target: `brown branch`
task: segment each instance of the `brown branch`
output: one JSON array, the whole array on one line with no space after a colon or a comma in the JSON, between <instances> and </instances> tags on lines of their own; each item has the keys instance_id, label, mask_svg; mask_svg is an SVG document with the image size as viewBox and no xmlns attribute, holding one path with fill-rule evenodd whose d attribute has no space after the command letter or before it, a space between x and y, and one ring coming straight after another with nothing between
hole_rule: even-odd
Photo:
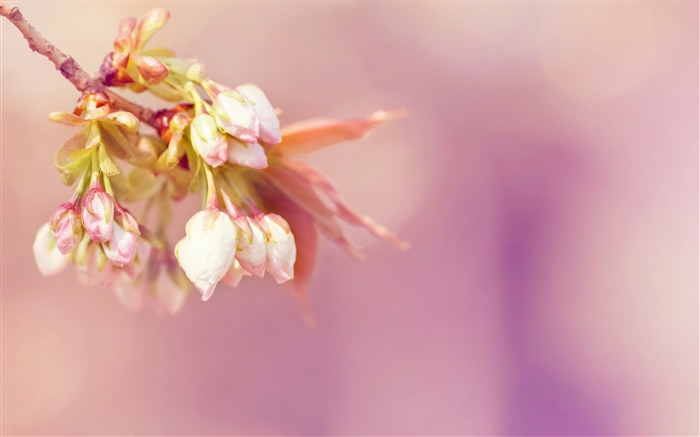
<instances>
[{"instance_id":1,"label":"brown branch","mask_svg":"<svg viewBox=\"0 0 700 437\"><path fill-rule=\"evenodd\" d=\"M31 50L49 59L65 78L71 82L77 90L82 92L91 89L101 90L108 96L115 107L131 112L144 122L157 129L156 116L154 112L122 97L107 89L100 79L87 73L73 58L60 50L41 35L39 31L26 20L18 8L3 0L0 4L0 15L8 19L22 34L27 41Z\"/></svg>"}]
</instances>

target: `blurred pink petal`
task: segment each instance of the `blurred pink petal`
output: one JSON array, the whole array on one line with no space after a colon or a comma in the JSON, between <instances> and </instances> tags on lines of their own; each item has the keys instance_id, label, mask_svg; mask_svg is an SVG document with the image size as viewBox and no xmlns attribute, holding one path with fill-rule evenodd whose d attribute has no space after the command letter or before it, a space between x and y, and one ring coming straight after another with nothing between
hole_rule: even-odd
<instances>
[{"instance_id":1,"label":"blurred pink petal","mask_svg":"<svg viewBox=\"0 0 700 437\"><path fill-rule=\"evenodd\" d=\"M282 142L273 150L287 154L300 154L312 152L330 145L344 141L359 139L367 135L372 128L379 123L399 117L403 115L403 111L378 111L365 119L350 119L346 120L318 118L299 122L286 127L282 130Z\"/></svg>"}]
</instances>

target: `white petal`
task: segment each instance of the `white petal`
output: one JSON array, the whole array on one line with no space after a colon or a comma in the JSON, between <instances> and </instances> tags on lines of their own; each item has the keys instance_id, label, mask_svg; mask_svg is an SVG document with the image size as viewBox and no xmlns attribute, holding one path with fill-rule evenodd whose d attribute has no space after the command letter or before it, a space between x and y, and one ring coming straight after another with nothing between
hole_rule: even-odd
<instances>
[{"instance_id":1,"label":"white petal","mask_svg":"<svg viewBox=\"0 0 700 437\"><path fill-rule=\"evenodd\" d=\"M285 229L268 215L263 217L261 221L267 232L268 241L266 242L267 254L267 271L274 277L278 285L294 278L294 264L296 260L296 249L294 237L292 233Z\"/></svg>"},{"instance_id":2,"label":"white petal","mask_svg":"<svg viewBox=\"0 0 700 437\"><path fill-rule=\"evenodd\" d=\"M245 143L231 137L228 143L228 152L229 160L234 163L239 165L257 169L263 169L267 167L268 163L264 148L259 143Z\"/></svg>"},{"instance_id":3,"label":"white petal","mask_svg":"<svg viewBox=\"0 0 700 437\"><path fill-rule=\"evenodd\" d=\"M265 142L269 144L277 144L281 142L280 123L275 110L262 90L257 86L250 84L246 84L236 88L252 105L257 115L260 122L260 138Z\"/></svg>"},{"instance_id":4,"label":"white petal","mask_svg":"<svg viewBox=\"0 0 700 437\"><path fill-rule=\"evenodd\" d=\"M236 246L237 230L229 217L218 211L200 211L189 220L186 227L187 235L176 246L176 255L181 266L192 283L199 289L203 296L203 300L207 300L212 295L217 284L227 272L232 262L236 252Z\"/></svg>"},{"instance_id":5,"label":"white petal","mask_svg":"<svg viewBox=\"0 0 700 437\"><path fill-rule=\"evenodd\" d=\"M135 257L137 244L137 236L134 234L124 230L124 228L115 222L113 228L112 238L106 243L102 243L103 250L108 259L116 266L121 267L131 264Z\"/></svg>"},{"instance_id":6,"label":"white petal","mask_svg":"<svg viewBox=\"0 0 700 437\"><path fill-rule=\"evenodd\" d=\"M237 92L233 90L229 90L221 93L217 97L213 106L213 112L219 127L230 134L246 142L256 142L260 133L260 122L254 109L246 103L244 98Z\"/></svg>"},{"instance_id":7,"label":"white petal","mask_svg":"<svg viewBox=\"0 0 700 437\"><path fill-rule=\"evenodd\" d=\"M193 146L199 155L212 167L217 167L223 164L227 159L227 146L226 135L219 130L213 117L207 114L200 114L195 119L190 126L190 138Z\"/></svg>"},{"instance_id":8,"label":"white petal","mask_svg":"<svg viewBox=\"0 0 700 437\"><path fill-rule=\"evenodd\" d=\"M35 261L40 272L45 276L53 275L61 272L69 262L70 258L68 254L62 254L59 250L56 244L56 240L47 222L38 231L33 246Z\"/></svg>"}]
</instances>

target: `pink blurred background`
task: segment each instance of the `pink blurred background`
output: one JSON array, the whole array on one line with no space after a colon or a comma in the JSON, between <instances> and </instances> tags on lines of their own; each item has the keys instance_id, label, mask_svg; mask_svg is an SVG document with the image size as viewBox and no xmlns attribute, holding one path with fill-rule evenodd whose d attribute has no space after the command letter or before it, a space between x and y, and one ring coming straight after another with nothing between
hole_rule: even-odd
<instances>
[{"instance_id":1,"label":"pink blurred background","mask_svg":"<svg viewBox=\"0 0 700 437\"><path fill-rule=\"evenodd\" d=\"M211 77L231 85L255 81L284 112L283 123L315 116L359 116L380 109L407 108L411 116L379 127L367 140L330 147L306 160L332 175L349 202L412 242L412 249L402 253L359 232L352 235L367 248L367 260L359 263L325 241L310 293L318 327L307 329L295 302L269 280L249 281L234 291L221 287L207 304L192 293L181 315L172 318L124 310L110 291L81 287L71 269L54 278L39 275L31 251L35 231L70 194L53 168L53 152L73 131L46 121L49 111L71 110L77 94L46 60L30 52L17 30L4 21L2 33L2 430L5 435L421 434L466 435L689 435L698 433L698 4L694 2L504 3L106 3L21 3L24 13L46 37L93 71L110 48L119 18L167 5L172 20L153 42L204 62ZM180 209L182 224L197 208L194 201Z\"/></svg>"}]
</instances>

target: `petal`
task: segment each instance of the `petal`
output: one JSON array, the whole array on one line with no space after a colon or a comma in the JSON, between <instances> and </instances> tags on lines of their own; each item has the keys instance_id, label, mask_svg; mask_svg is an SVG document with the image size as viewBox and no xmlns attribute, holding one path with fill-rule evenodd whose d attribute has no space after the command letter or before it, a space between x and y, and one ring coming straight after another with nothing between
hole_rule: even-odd
<instances>
[{"instance_id":1,"label":"petal","mask_svg":"<svg viewBox=\"0 0 700 437\"><path fill-rule=\"evenodd\" d=\"M233 288L236 288L242 279L242 278L246 276L250 276L250 273L244 269L240 263L235 259L234 259L233 263L222 280L225 284ZM264 269L264 263L263 266Z\"/></svg>"},{"instance_id":2,"label":"petal","mask_svg":"<svg viewBox=\"0 0 700 437\"><path fill-rule=\"evenodd\" d=\"M240 263L241 267L254 275L262 278L264 275L267 257L265 241L265 235L260 227L256 223L256 222L248 217L246 217L247 225L251 231L250 234L250 239L243 233L239 233L238 244L238 251L235 259Z\"/></svg>"},{"instance_id":3,"label":"petal","mask_svg":"<svg viewBox=\"0 0 700 437\"><path fill-rule=\"evenodd\" d=\"M64 270L70 259L69 255L60 253L56 245L56 240L52 232L48 223L45 223L38 231L33 246L33 250L35 261L40 272L45 276L53 275L59 273Z\"/></svg>"},{"instance_id":4,"label":"petal","mask_svg":"<svg viewBox=\"0 0 700 437\"><path fill-rule=\"evenodd\" d=\"M257 169L263 169L268 166L268 162L265 150L259 143L244 143L232 137L229 137L228 142L228 156L230 161L239 165Z\"/></svg>"},{"instance_id":5,"label":"petal","mask_svg":"<svg viewBox=\"0 0 700 437\"><path fill-rule=\"evenodd\" d=\"M256 143L260 132L260 122L254 109L249 105L241 94L233 90L228 90L219 94L213 104L213 112L219 127L230 134L243 141L249 143Z\"/></svg>"},{"instance_id":6,"label":"petal","mask_svg":"<svg viewBox=\"0 0 700 437\"><path fill-rule=\"evenodd\" d=\"M282 131L282 142L274 149L282 153L293 154L308 153L339 142L363 138L376 125L382 122L403 116L403 111L377 111L369 117L362 119L339 120L335 119L314 119L301 122L285 127Z\"/></svg>"},{"instance_id":7,"label":"petal","mask_svg":"<svg viewBox=\"0 0 700 437\"><path fill-rule=\"evenodd\" d=\"M199 114L193 121L190 126L190 139L193 146L199 155L212 167L218 167L227 161L228 155L228 146L226 136L219 130L213 117L207 114Z\"/></svg>"},{"instance_id":8,"label":"petal","mask_svg":"<svg viewBox=\"0 0 700 437\"><path fill-rule=\"evenodd\" d=\"M260 225L265 231L267 238L266 244L267 254L267 270L275 279L279 285L294 278L294 264L296 260L296 246L294 236L289 229L285 221L279 216L275 214L267 214L259 220ZM286 226L280 225L282 221Z\"/></svg>"},{"instance_id":9,"label":"petal","mask_svg":"<svg viewBox=\"0 0 700 437\"><path fill-rule=\"evenodd\" d=\"M253 107L260 122L260 138L265 142L269 144L277 144L281 142L280 123L275 110L262 90L257 86L250 84L246 84L236 88L246 99Z\"/></svg>"},{"instance_id":10,"label":"petal","mask_svg":"<svg viewBox=\"0 0 700 437\"><path fill-rule=\"evenodd\" d=\"M137 311L143 307L144 297L148 292L148 284L146 283L136 284L130 276L122 272L118 275L114 285L114 291L119 302L124 306L131 311Z\"/></svg>"},{"instance_id":11,"label":"petal","mask_svg":"<svg viewBox=\"0 0 700 437\"><path fill-rule=\"evenodd\" d=\"M186 226L186 237L179 242L175 249L178 260L190 281L199 289L203 296L203 301L210 298L217 284L223 277L231 265L236 252L237 231L229 217L218 211L200 211L189 220Z\"/></svg>"}]
</instances>

